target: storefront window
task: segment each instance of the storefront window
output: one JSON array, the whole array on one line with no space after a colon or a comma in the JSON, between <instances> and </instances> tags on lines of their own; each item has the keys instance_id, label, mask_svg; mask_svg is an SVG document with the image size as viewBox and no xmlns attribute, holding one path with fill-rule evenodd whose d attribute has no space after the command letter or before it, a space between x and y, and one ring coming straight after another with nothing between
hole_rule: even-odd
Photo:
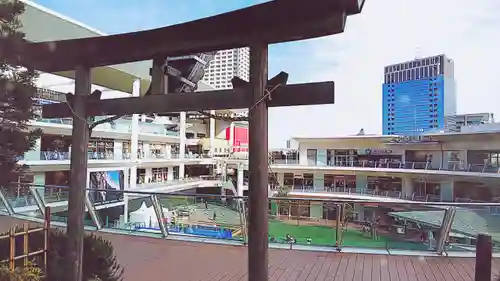
<instances>
[{"instance_id":1,"label":"storefront window","mask_svg":"<svg viewBox=\"0 0 500 281\"><path fill-rule=\"evenodd\" d=\"M166 145L164 144L150 144L150 148L149 155L153 158L163 158L164 156L164 151L166 151Z\"/></svg>"},{"instance_id":2,"label":"storefront window","mask_svg":"<svg viewBox=\"0 0 500 281\"><path fill-rule=\"evenodd\" d=\"M113 159L114 157L114 142L113 140L105 139L93 139L89 140L88 152L90 160L91 159Z\"/></svg>"},{"instance_id":3,"label":"storefront window","mask_svg":"<svg viewBox=\"0 0 500 281\"><path fill-rule=\"evenodd\" d=\"M124 159L130 159L131 155L131 146L130 142L122 142L122 154Z\"/></svg>"},{"instance_id":4,"label":"storefront window","mask_svg":"<svg viewBox=\"0 0 500 281\"><path fill-rule=\"evenodd\" d=\"M144 145L143 142L138 142L137 158L140 159L146 158L145 157Z\"/></svg>"},{"instance_id":5,"label":"storefront window","mask_svg":"<svg viewBox=\"0 0 500 281\"><path fill-rule=\"evenodd\" d=\"M284 176L284 186L288 187L292 187L294 184L294 174L292 173L285 173Z\"/></svg>"},{"instance_id":6,"label":"storefront window","mask_svg":"<svg viewBox=\"0 0 500 281\"><path fill-rule=\"evenodd\" d=\"M308 165L316 165L317 163L317 150L315 149L308 149L307 152L307 159Z\"/></svg>"},{"instance_id":7,"label":"storefront window","mask_svg":"<svg viewBox=\"0 0 500 281\"><path fill-rule=\"evenodd\" d=\"M335 150L335 165L338 166L350 166L354 165L357 155L355 150Z\"/></svg>"},{"instance_id":8,"label":"storefront window","mask_svg":"<svg viewBox=\"0 0 500 281\"><path fill-rule=\"evenodd\" d=\"M324 186L325 188L329 188L334 186L334 177L335 179L334 175L330 174L325 174L324 177Z\"/></svg>"},{"instance_id":9,"label":"storefront window","mask_svg":"<svg viewBox=\"0 0 500 281\"><path fill-rule=\"evenodd\" d=\"M167 180L168 178L168 168L166 167L162 167L164 168L153 168L152 171L152 177L151 182L155 183L168 181Z\"/></svg>"},{"instance_id":10,"label":"storefront window","mask_svg":"<svg viewBox=\"0 0 500 281\"><path fill-rule=\"evenodd\" d=\"M137 169L137 183L140 184L146 183L146 174L145 169Z\"/></svg>"}]
</instances>

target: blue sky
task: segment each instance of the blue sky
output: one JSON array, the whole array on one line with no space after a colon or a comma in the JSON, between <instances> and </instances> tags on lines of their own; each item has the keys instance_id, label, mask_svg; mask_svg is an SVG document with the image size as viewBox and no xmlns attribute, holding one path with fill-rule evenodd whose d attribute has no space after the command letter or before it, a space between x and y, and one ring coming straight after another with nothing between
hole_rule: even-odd
<instances>
[{"instance_id":1,"label":"blue sky","mask_svg":"<svg viewBox=\"0 0 500 281\"><path fill-rule=\"evenodd\" d=\"M487 0L475 1L473 6L469 0L368 0L363 13L348 20L345 32L340 35L294 43L275 45L270 48L269 68L271 76L282 70L289 72L291 82L336 81L336 103L332 105L271 109L269 117L269 147L282 147L291 136L309 136L314 137L355 134L363 127L367 133L381 133L381 106L382 72L385 65L413 59L418 56L429 56L443 53L454 59L457 85L457 103L459 112L492 112L499 116L500 93L497 86L500 42L500 0ZM251 0L81 0L38 0L37 3L106 33L119 33L160 27L200 18L240 8L265 1Z\"/></svg>"}]
</instances>

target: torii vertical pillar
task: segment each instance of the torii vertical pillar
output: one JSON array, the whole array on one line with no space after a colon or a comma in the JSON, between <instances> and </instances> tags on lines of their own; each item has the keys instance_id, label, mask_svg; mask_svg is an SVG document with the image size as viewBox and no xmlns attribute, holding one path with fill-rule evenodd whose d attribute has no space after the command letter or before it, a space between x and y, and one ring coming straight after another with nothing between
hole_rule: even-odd
<instances>
[{"instance_id":1,"label":"torii vertical pillar","mask_svg":"<svg viewBox=\"0 0 500 281\"><path fill-rule=\"evenodd\" d=\"M67 230L68 240L67 257L66 261L68 266L67 271L67 280L78 281L82 281L82 273L84 230L85 201L87 181L88 147L89 137L89 128L86 116L86 101L91 91L91 69L83 66L77 66L75 73L75 93L72 99L73 118L72 139L72 145L70 165L70 185L68 205L68 215Z\"/></svg>"},{"instance_id":2,"label":"torii vertical pillar","mask_svg":"<svg viewBox=\"0 0 500 281\"><path fill-rule=\"evenodd\" d=\"M250 100L249 121L249 194L248 203L249 207L248 224L248 280L253 281L263 281L268 280L268 116L267 99L264 98L267 81L268 48L267 44L258 44L250 47L250 81L252 92Z\"/></svg>"}]
</instances>

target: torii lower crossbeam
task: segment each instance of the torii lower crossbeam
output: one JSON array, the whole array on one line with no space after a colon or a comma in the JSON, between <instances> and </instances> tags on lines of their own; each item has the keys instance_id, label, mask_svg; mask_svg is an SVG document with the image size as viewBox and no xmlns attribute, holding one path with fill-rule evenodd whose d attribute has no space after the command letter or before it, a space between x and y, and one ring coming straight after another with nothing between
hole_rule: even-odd
<instances>
[{"instance_id":1,"label":"torii lower crossbeam","mask_svg":"<svg viewBox=\"0 0 500 281\"><path fill-rule=\"evenodd\" d=\"M160 95L151 95L143 97L131 98L124 98L101 100L88 100L86 106L86 116L126 115L139 114L162 113L173 113L185 111L214 110L248 108L252 106L251 95L251 89L241 89L217 91L211 91L188 93L180 93ZM306 105L329 104L334 103L334 82L321 82L319 83L310 83L289 85L277 88L271 95L271 99L267 101L267 107L273 107ZM61 118L72 117L71 109L64 103L44 105L42 116L44 118Z\"/></svg>"}]
</instances>

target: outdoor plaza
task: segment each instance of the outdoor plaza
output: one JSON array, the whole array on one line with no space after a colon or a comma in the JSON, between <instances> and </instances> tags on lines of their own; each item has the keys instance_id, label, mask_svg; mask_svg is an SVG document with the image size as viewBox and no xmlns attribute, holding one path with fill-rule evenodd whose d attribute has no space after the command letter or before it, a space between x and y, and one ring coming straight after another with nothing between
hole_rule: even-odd
<instances>
[{"instance_id":1,"label":"outdoor plaza","mask_svg":"<svg viewBox=\"0 0 500 281\"><path fill-rule=\"evenodd\" d=\"M422 205L419 219L412 213L399 216L387 213L381 220L384 224L370 220L360 221L344 214L347 207L355 209L361 201L329 200L338 205L335 216L314 213L294 215L281 213L271 206L268 185L268 107L279 107L330 104L334 103L335 86L333 81L289 85L286 71L275 75L268 73L268 45L321 37L343 33L347 19L361 12L364 1L298 0L275 0L188 23L151 30L107 36L30 43L20 52L30 66L38 71L67 74L75 79L75 92L67 96L68 102L42 106L42 118L72 118L72 143L68 197L61 205L67 215L63 224L55 218L52 227L66 227L68 240L68 280L81 281L84 234L90 232L109 240L113 246L120 264L125 270L124 280L249 280L253 281L276 280L393 280L472 280L476 274L474 255L476 250L458 249L471 257L452 257L453 248L445 239L454 223L448 207L438 210L434 222L422 221L430 207ZM248 108L249 137L248 182L249 197L235 196L226 200L201 200L188 196L168 196L163 193L120 190L112 191L124 193L113 203L130 208L120 218L103 215L106 202L98 206L88 198L87 182L89 137L93 127L86 121L92 116L132 116L137 119L139 114L163 114L221 110ZM168 57L213 51L250 46L250 82L233 79L233 89L182 93L168 93L168 83L177 79L168 73ZM48 203L34 195L39 210L21 211L5 204L10 217L0 216L0 231L28 220L39 222ZM108 66L141 62L150 64L151 81L145 81ZM129 92L133 97L101 100L99 92L91 92L93 83ZM490 269L486 262L483 277L500 269L500 261L493 259ZM432 240L433 232L441 232L439 242ZM401 225L400 221L412 221L413 226ZM491 261L491 254L487 252L482 256Z\"/></svg>"}]
</instances>

